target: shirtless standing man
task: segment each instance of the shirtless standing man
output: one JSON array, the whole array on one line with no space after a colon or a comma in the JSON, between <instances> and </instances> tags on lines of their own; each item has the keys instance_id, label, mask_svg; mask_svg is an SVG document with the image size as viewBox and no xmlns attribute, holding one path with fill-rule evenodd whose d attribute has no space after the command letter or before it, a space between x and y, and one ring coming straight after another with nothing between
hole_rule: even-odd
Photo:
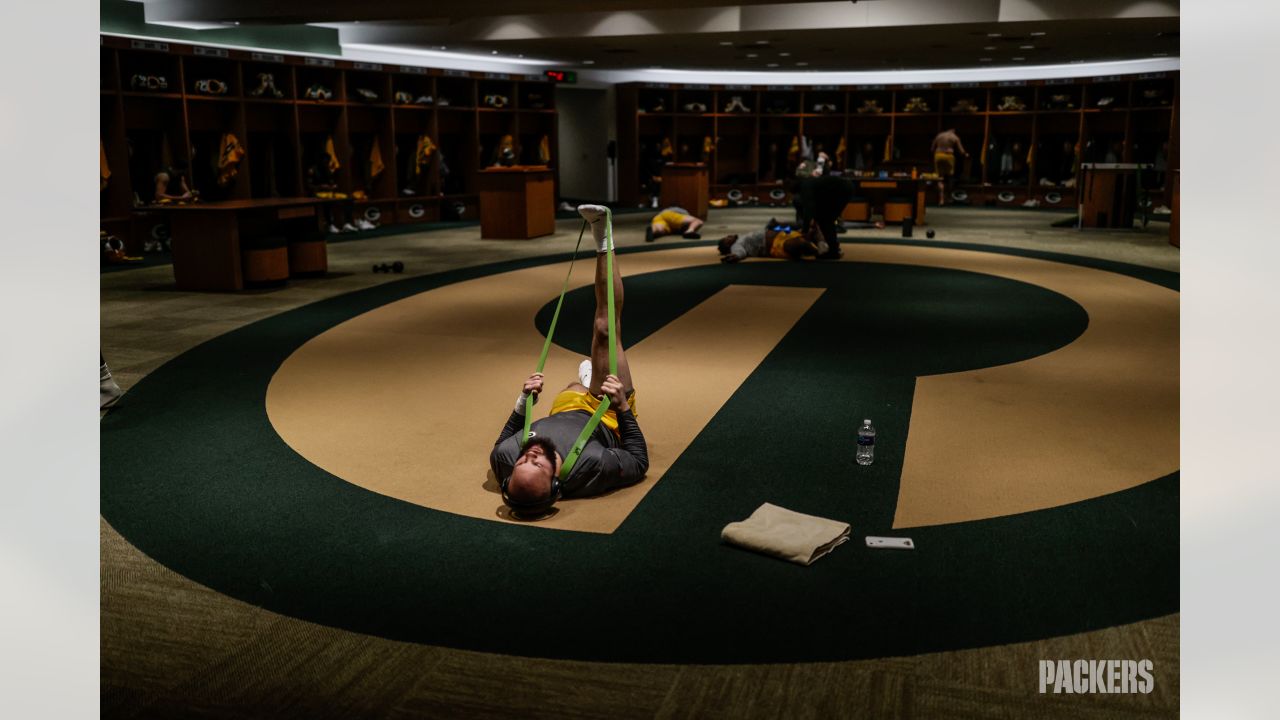
<instances>
[{"instance_id":1,"label":"shirtless standing man","mask_svg":"<svg viewBox=\"0 0 1280 720\"><path fill-rule=\"evenodd\" d=\"M954 175L956 167L955 155L957 151L966 157L969 155L953 127L940 132L934 139L931 148L934 157L935 171L939 176L939 205L945 205L946 195L946 179Z\"/></svg>"}]
</instances>

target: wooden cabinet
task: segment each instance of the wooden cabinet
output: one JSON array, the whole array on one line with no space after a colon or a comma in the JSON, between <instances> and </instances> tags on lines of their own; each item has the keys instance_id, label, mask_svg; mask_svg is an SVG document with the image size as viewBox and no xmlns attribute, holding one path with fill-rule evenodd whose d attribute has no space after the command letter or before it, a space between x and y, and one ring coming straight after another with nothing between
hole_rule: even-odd
<instances>
[{"instance_id":1,"label":"wooden cabinet","mask_svg":"<svg viewBox=\"0 0 1280 720\"><path fill-rule=\"evenodd\" d=\"M554 86L539 75L508 75L316 58L103 35L100 54L101 140L106 179L99 198L102 229L127 237L132 208L153 202L155 172L178 159L189 163L189 176L204 201L225 201L298 197L307 194L306 171L321 162L331 167L339 190L355 198L355 213L380 225L479 219L479 172L509 135L520 163L548 165L554 195L558 146ZM246 151L232 174L217 165L229 134Z\"/></svg>"},{"instance_id":2,"label":"wooden cabinet","mask_svg":"<svg viewBox=\"0 0 1280 720\"><path fill-rule=\"evenodd\" d=\"M1136 162L1152 164L1156 171L1142 175L1142 195L1154 206L1169 204L1171 172L1177 168L1178 139L1174 124L1178 99L1178 72L1139 75L977 83L847 86L684 85L661 83L631 83L618 85L618 159L620 203L645 206L662 193L664 165L698 162L707 166L710 196L730 203L789 206L795 168L804 149L829 154L833 169L846 173L886 170L897 178L934 170L930 145L938 131L954 127L970 155L957 158L955 174L946 187L952 201L977 205L1076 209L1081 162Z\"/></svg>"},{"instance_id":3,"label":"wooden cabinet","mask_svg":"<svg viewBox=\"0 0 1280 720\"><path fill-rule=\"evenodd\" d=\"M481 237L487 239L528 239L553 234L555 230L555 199L553 174L548 168L539 166L486 168L480 172L480 203Z\"/></svg>"},{"instance_id":4,"label":"wooden cabinet","mask_svg":"<svg viewBox=\"0 0 1280 720\"><path fill-rule=\"evenodd\" d=\"M709 203L708 170L704 163L673 163L663 167L661 177L660 207L678 206L687 210L696 217L706 220L708 216Z\"/></svg>"}]
</instances>

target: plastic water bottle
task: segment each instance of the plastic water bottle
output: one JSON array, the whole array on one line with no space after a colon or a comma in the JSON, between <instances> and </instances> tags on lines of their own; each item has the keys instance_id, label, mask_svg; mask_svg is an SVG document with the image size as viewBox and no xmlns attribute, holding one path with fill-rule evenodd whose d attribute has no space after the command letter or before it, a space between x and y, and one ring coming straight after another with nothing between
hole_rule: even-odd
<instances>
[{"instance_id":1,"label":"plastic water bottle","mask_svg":"<svg viewBox=\"0 0 1280 720\"><path fill-rule=\"evenodd\" d=\"M876 432L869 419L865 419L858 431L858 444L856 456L856 462L860 465L871 465L874 459L874 448Z\"/></svg>"}]
</instances>

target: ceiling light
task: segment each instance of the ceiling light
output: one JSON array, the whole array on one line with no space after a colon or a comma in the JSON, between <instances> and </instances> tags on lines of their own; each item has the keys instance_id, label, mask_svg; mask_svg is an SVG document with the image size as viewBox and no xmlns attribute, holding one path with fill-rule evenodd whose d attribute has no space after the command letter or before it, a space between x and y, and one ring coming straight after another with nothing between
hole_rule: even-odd
<instances>
[{"instance_id":1,"label":"ceiling light","mask_svg":"<svg viewBox=\"0 0 1280 720\"><path fill-rule=\"evenodd\" d=\"M595 63L595 61L593 60L586 60L582 61L582 64L587 65L591 65Z\"/></svg>"},{"instance_id":2,"label":"ceiling light","mask_svg":"<svg viewBox=\"0 0 1280 720\"><path fill-rule=\"evenodd\" d=\"M721 41L720 40L719 45L724 46L730 46L734 43L731 41Z\"/></svg>"},{"instance_id":3,"label":"ceiling light","mask_svg":"<svg viewBox=\"0 0 1280 720\"><path fill-rule=\"evenodd\" d=\"M1029 36L1033 36L1037 37L1046 35L1046 32L1042 31L1036 31L1038 32L1034 32L1028 33L1031 35Z\"/></svg>"},{"instance_id":4,"label":"ceiling light","mask_svg":"<svg viewBox=\"0 0 1280 720\"><path fill-rule=\"evenodd\" d=\"M1026 57L1013 57L1012 60L1015 61L1024 61Z\"/></svg>"},{"instance_id":5,"label":"ceiling light","mask_svg":"<svg viewBox=\"0 0 1280 720\"><path fill-rule=\"evenodd\" d=\"M747 53L747 57L750 58L754 58L758 57L758 53Z\"/></svg>"},{"instance_id":6,"label":"ceiling light","mask_svg":"<svg viewBox=\"0 0 1280 720\"><path fill-rule=\"evenodd\" d=\"M768 63L767 66L768 67L774 68L779 66L779 64L777 63Z\"/></svg>"},{"instance_id":7,"label":"ceiling light","mask_svg":"<svg viewBox=\"0 0 1280 720\"><path fill-rule=\"evenodd\" d=\"M760 45L767 45L769 41L767 40L757 40L756 42L755 40L755 44Z\"/></svg>"},{"instance_id":8,"label":"ceiling light","mask_svg":"<svg viewBox=\"0 0 1280 720\"><path fill-rule=\"evenodd\" d=\"M1001 37L1001 33L996 32L994 33L988 33L987 36L992 38Z\"/></svg>"},{"instance_id":9,"label":"ceiling light","mask_svg":"<svg viewBox=\"0 0 1280 720\"><path fill-rule=\"evenodd\" d=\"M997 46L984 46L983 49L988 51L997 50Z\"/></svg>"},{"instance_id":10,"label":"ceiling light","mask_svg":"<svg viewBox=\"0 0 1280 720\"><path fill-rule=\"evenodd\" d=\"M492 50L491 53L493 55L497 55L498 53L498 51L496 50Z\"/></svg>"},{"instance_id":11,"label":"ceiling light","mask_svg":"<svg viewBox=\"0 0 1280 720\"><path fill-rule=\"evenodd\" d=\"M1035 45L1021 45L1020 48L1026 50L1035 49Z\"/></svg>"},{"instance_id":12,"label":"ceiling light","mask_svg":"<svg viewBox=\"0 0 1280 720\"><path fill-rule=\"evenodd\" d=\"M797 67L798 66L808 66L808 64L810 63L801 61L802 62L796 62Z\"/></svg>"},{"instance_id":13,"label":"ceiling light","mask_svg":"<svg viewBox=\"0 0 1280 720\"><path fill-rule=\"evenodd\" d=\"M781 57L788 57L792 54L788 52L780 52L779 55Z\"/></svg>"},{"instance_id":14,"label":"ceiling light","mask_svg":"<svg viewBox=\"0 0 1280 720\"><path fill-rule=\"evenodd\" d=\"M413 47L366 44L362 43L340 43L346 56L348 50L362 52L387 53L444 59L456 61L474 61L487 63L495 61L510 64L552 66L563 65L567 61L554 59L526 57L518 59L513 56L498 58L493 57L499 51L493 51L488 55L458 52L443 52L431 49L420 49Z\"/></svg>"}]
</instances>

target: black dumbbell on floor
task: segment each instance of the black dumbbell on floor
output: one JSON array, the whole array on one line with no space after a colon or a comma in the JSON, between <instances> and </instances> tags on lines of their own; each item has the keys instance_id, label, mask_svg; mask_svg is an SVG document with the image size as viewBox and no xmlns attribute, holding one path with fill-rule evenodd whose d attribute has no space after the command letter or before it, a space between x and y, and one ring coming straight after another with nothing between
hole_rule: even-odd
<instances>
[{"instance_id":1,"label":"black dumbbell on floor","mask_svg":"<svg viewBox=\"0 0 1280 720\"><path fill-rule=\"evenodd\" d=\"M404 269L404 263L400 261L396 261L392 263L382 263L373 265L372 269L374 273L402 273Z\"/></svg>"}]
</instances>

